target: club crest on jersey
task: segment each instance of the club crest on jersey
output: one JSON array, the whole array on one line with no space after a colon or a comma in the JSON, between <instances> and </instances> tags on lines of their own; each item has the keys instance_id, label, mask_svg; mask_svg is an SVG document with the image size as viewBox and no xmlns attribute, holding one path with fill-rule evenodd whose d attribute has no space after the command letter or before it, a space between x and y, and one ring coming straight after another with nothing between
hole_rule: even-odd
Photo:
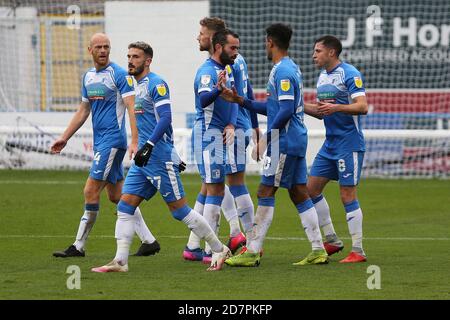
<instances>
[{"instance_id":1,"label":"club crest on jersey","mask_svg":"<svg viewBox=\"0 0 450 320\"><path fill-rule=\"evenodd\" d=\"M359 77L354 77L355 86L358 88L362 88L363 84L362 79Z\"/></svg>"},{"instance_id":2,"label":"club crest on jersey","mask_svg":"<svg viewBox=\"0 0 450 320\"><path fill-rule=\"evenodd\" d=\"M156 86L158 94L161 96L165 96L167 93L166 86L164 84L160 84Z\"/></svg>"},{"instance_id":3,"label":"club crest on jersey","mask_svg":"<svg viewBox=\"0 0 450 320\"><path fill-rule=\"evenodd\" d=\"M202 75L201 78L201 84L206 86L207 85L209 84L211 80L211 76L209 75Z\"/></svg>"},{"instance_id":4,"label":"club crest on jersey","mask_svg":"<svg viewBox=\"0 0 450 320\"><path fill-rule=\"evenodd\" d=\"M288 79L284 79L280 81L280 86L282 91L288 91L290 88L290 80Z\"/></svg>"},{"instance_id":5,"label":"club crest on jersey","mask_svg":"<svg viewBox=\"0 0 450 320\"><path fill-rule=\"evenodd\" d=\"M126 76L126 78L127 82L130 87L133 87L133 78L130 76Z\"/></svg>"}]
</instances>

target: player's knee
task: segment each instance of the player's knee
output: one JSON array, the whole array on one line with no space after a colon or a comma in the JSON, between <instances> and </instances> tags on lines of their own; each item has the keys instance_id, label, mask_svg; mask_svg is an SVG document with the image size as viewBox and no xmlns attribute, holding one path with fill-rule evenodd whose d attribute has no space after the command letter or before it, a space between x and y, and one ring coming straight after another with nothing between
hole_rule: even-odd
<instances>
[{"instance_id":1,"label":"player's knee","mask_svg":"<svg viewBox=\"0 0 450 320\"><path fill-rule=\"evenodd\" d=\"M313 183L310 181L308 181L307 185L307 189L310 197L312 198L316 198L318 196L322 193L322 188L317 184Z\"/></svg>"},{"instance_id":2,"label":"player's knee","mask_svg":"<svg viewBox=\"0 0 450 320\"><path fill-rule=\"evenodd\" d=\"M356 189L357 188L352 186L348 187L345 187L341 186L340 191L341 200L343 204L349 203L357 199Z\"/></svg>"},{"instance_id":3,"label":"player's knee","mask_svg":"<svg viewBox=\"0 0 450 320\"><path fill-rule=\"evenodd\" d=\"M85 187L84 190L84 195L86 203L98 203L99 201L99 193L98 191L88 187Z\"/></svg>"},{"instance_id":4,"label":"player's knee","mask_svg":"<svg viewBox=\"0 0 450 320\"><path fill-rule=\"evenodd\" d=\"M217 196L223 197L225 193L225 189L224 184L214 183L216 184L208 184L207 187L207 193L208 195Z\"/></svg>"},{"instance_id":5,"label":"player's knee","mask_svg":"<svg viewBox=\"0 0 450 320\"><path fill-rule=\"evenodd\" d=\"M271 186L267 186L263 184L260 184L260 185L257 192L257 197L260 198L274 197L276 190L276 188Z\"/></svg>"},{"instance_id":6,"label":"player's knee","mask_svg":"<svg viewBox=\"0 0 450 320\"><path fill-rule=\"evenodd\" d=\"M308 193L311 198L315 198L317 197L321 194L321 190L317 188L311 187L308 186Z\"/></svg>"},{"instance_id":7,"label":"player's knee","mask_svg":"<svg viewBox=\"0 0 450 320\"><path fill-rule=\"evenodd\" d=\"M355 200L357 200L356 196L344 195L341 194L341 200L344 205L351 202Z\"/></svg>"},{"instance_id":8,"label":"player's knee","mask_svg":"<svg viewBox=\"0 0 450 320\"><path fill-rule=\"evenodd\" d=\"M289 189L289 195L291 200L295 203L300 203L305 201L310 198L310 196L306 187L295 187L291 189Z\"/></svg>"},{"instance_id":9,"label":"player's knee","mask_svg":"<svg viewBox=\"0 0 450 320\"><path fill-rule=\"evenodd\" d=\"M121 195L119 194L108 194L108 197L111 202L115 204L118 204L121 198Z\"/></svg>"}]
</instances>

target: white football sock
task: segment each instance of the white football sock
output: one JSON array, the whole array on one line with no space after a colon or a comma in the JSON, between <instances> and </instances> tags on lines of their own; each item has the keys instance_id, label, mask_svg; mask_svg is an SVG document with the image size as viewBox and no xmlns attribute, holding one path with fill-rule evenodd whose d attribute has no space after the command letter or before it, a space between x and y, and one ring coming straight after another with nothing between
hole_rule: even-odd
<instances>
[{"instance_id":1,"label":"white football sock","mask_svg":"<svg viewBox=\"0 0 450 320\"><path fill-rule=\"evenodd\" d=\"M235 216L228 221L230 228L230 236L233 237L234 237L240 234L241 232L239 221L237 214Z\"/></svg>"},{"instance_id":2,"label":"white football sock","mask_svg":"<svg viewBox=\"0 0 450 320\"><path fill-rule=\"evenodd\" d=\"M189 237L187 245L188 248L192 250L195 249L200 248L200 243L201 239L193 232L191 230ZM194 206L194 212L195 210L198 214L203 215L205 200L206 200L206 196L200 193L199 193L197 197L197 199Z\"/></svg>"},{"instance_id":3,"label":"white football sock","mask_svg":"<svg viewBox=\"0 0 450 320\"><path fill-rule=\"evenodd\" d=\"M248 252L253 253L259 253L263 246L263 242L273 219L275 198L271 197L266 198L258 198L258 206L256 212L254 226L248 234L247 241L247 246Z\"/></svg>"},{"instance_id":4,"label":"white football sock","mask_svg":"<svg viewBox=\"0 0 450 320\"><path fill-rule=\"evenodd\" d=\"M117 248L116 255L114 260L119 262L119 264L124 265L128 263L129 250L132 242L135 231L135 219L134 215L118 211L115 231L115 236L117 240Z\"/></svg>"},{"instance_id":5,"label":"white football sock","mask_svg":"<svg viewBox=\"0 0 450 320\"><path fill-rule=\"evenodd\" d=\"M243 227L246 234L252 227L254 222L254 206L250 195L248 193L239 196L235 198L235 200L237 205L238 215L243 226Z\"/></svg>"},{"instance_id":6,"label":"white football sock","mask_svg":"<svg viewBox=\"0 0 450 320\"><path fill-rule=\"evenodd\" d=\"M85 211L81 219L76 237L76 240L73 245L80 251L84 250L85 245L90 232L95 222L99 212L99 204L85 204Z\"/></svg>"},{"instance_id":7,"label":"white football sock","mask_svg":"<svg viewBox=\"0 0 450 320\"><path fill-rule=\"evenodd\" d=\"M193 209L198 213L201 215L203 215L204 207L206 199L206 195L201 195L203 194L199 193Z\"/></svg>"},{"instance_id":8,"label":"white football sock","mask_svg":"<svg viewBox=\"0 0 450 320\"><path fill-rule=\"evenodd\" d=\"M345 205L345 209L347 213L346 216L349 231L352 238L352 250L364 254L362 243L363 236L362 233L362 228L363 216L362 211L357 200Z\"/></svg>"},{"instance_id":9,"label":"white football sock","mask_svg":"<svg viewBox=\"0 0 450 320\"><path fill-rule=\"evenodd\" d=\"M254 220L254 206L250 195L245 185L235 185L230 187L230 191L234 197L236 203L238 215L243 226L243 227L246 234L253 226Z\"/></svg>"},{"instance_id":10,"label":"white football sock","mask_svg":"<svg viewBox=\"0 0 450 320\"><path fill-rule=\"evenodd\" d=\"M135 231L142 243L146 243L148 244L152 243L156 240L155 238L149 229L144 220L140 210L139 207L137 207L134 214L135 218Z\"/></svg>"},{"instance_id":11,"label":"white football sock","mask_svg":"<svg viewBox=\"0 0 450 320\"><path fill-rule=\"evenodd\" d=\"M209 246L213 252L221 252L223 247L222 243L220 241L204 217L199 214L195 211L191 210L187 216L182 220L188 227L194 233L200 238L205 240L209 245Z\"/></svg>"},{"instance_id":12,"label":"white football sock","mask_svg":"<svg viewBox=\"0 0 450 320\"><path fill-rule=\"evenodd\" d=\"M311 200L312 199L308 199L308 200L296 205L302 224L309 241L310 241L312 246L312 250L319 250L324 248L321 235L319 226L317 213Z\"/></svg>"},{"instance_id":13,"label":"white football sock","mask_svg":"<svg viewBox=\"0 0 450 320\"><path fill-rule=\"evenodd\" d=\"M313 199L312 200L318 216L319 225L323 232L325 236L326 237L335 236L336 234L331 218L330 213L330 209L328 204L325 198L323 195L319 195L319 196Z\"/></svg>"},{"instance_id":14,"label":"white football sock","mask_svg":"<svg viewBox=\"0 0 450 320\"><path fill-rule=\"evenodd\" d=\"M241 231L239 223L238 214L236 207L235 200L228 186L226 185L225 184L224 197L221 206L222 211L226 219L230 226L230 235L233 236L237 236Z\"/></svg>"},{"instance_id":15,"label":"white football sock","mask_svg":"<svg viewBox=\"0 0 450 320\"><path fill-rule=\"evenodd\" d=\"M205 205L204 210L203 216L208 223L215 234L217 234L218 226L219 228L220 212L220 208L223 198L224 197L218 196L207 196ZM205 252L208 254L212 253L211 252L211 247L210 249L208 245L205 245Z\"/></svg>"}]
</instances>

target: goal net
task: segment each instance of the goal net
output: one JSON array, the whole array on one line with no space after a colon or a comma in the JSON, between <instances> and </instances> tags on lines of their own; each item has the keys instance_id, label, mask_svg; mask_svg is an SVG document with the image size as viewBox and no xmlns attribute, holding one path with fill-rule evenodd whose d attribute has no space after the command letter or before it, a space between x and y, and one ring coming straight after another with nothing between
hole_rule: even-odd
<instances>
[{"instance_id":1,"label":"goal net","mask_svg":"<svg viewBox=\"0 0 450 320\"><path fill-rule=\"evenodd\" d=\"M366 137L367 151L364 158L363 176L404 177L449 177L450 165L449 139L450 119L450 2L444 0L418 1L399 0L393 1L360 1L342 0L333 2L312 0L297 1L293 0L265 1L211 0L211 15L223 18L233 30L240 35L242 53L246 59L252 84L263 97L269 72L272 66L265 53L265 28L272 23L283 22L292 26L294 33L289 50L290 56L297 62L303 73L305 92L305 101L315 102L315 84L319 71L314 68L312 57L314 40L326 34L334 35L342 40L344 48L340 58L356 66L364 74L370 113L362 118L362 127ZM309 128L310 132L323 127L319 124ZM315 137L310 133L310 141Z\"/></svg>"}]
</instances>

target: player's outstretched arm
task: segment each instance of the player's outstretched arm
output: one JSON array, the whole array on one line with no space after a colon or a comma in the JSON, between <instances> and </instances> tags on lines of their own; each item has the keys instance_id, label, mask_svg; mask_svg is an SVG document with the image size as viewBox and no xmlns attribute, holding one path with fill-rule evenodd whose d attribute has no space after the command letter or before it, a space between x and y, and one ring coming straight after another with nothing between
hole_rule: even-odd
<instances>
[{"instance_id":1,"label":"player's outstretched arm","mask_svg":"<svg viewBox=\"0 0 450 320\"><path fill-rule=\"evenodd\" d=\"M346 104L319 103L318 110L322 115L329 115L336 112L340 112L345 113L351 115L362 115L367 114L368 110L368 106L367 101L365 96L359 96L354 98L353 103L345 105Z\"/></svg>"},{"instance_id":2,"label":"player's outstretched arm","mask_svg":"<svg viewBox=\"0 0 450 320\"><path fill-rule=\"evenodd\" d=\"M252 159L258 162L261 160L267 148L267 134L263 135L262 134L260 138L253 148L252 153Z\"/></svg>"},{"instance_id":3,"label":"player's outstretched arm","mask_svg":"<svg viewBox=\"0 0 450 320\"><path fill-rule=\"evenodd\" d=\"M230 89L228 88L224 88L221 93L221 97L227 101L235 103L251 111L253 111L260 114L267 115L267 107L266 102L262 102L249 99L238 95L236 89L234 88Z\"/></svg>"},{"instance_id":4,"label":"player's outstretched arm","mask_svg":"<svg viewBox=\"0 0 450 320\"><path fill-rule=\"evenodd\" d=\"M199 96L200 101L202 108L206 108L207 107L217 99L221 93L221 88L219 87L217 87L212 90L213 91L205 92L201 92Z\"/></svg>"},{"instance_id":5,"label":"player's outstretched arm","mask_svg":"<svg viewBox=\"0 0 450 320\"><path fill-rule=\"evenodd\" d=\"M316 118L320 120L322 120L323 119L321 114L319 113L318 108L319 105L318 104L310 103L305 103L304 106L304 113L308 115Z\"/></svg>"},{"instance_id":6,"label":"player's outstretched arm","mask_svg":"<svg viewBox=\"0 0 450 320\"><path fill-rule=\"evenodd\" d=\"M60 153L66 145L68 141L75 133L85 122L89 116L91 110L89 102L82 101L77 111L72 118L68 126L61 136L53 143L50 149L51 153L54 154Z\"/></svg>"},{"instance_id":7,"label":"player's outstretched arm","mask_svg":"<svg viewBox=\"0 0 450 320\"><path fill-rule=\"evenodd\" d=\"M134 111L135 97L134 95L129 95L131 96L124 97L123 100L128 112L131 132L131 142L129 146L128 145L129 159L131 160L133 156L134 155L135 155L138 149L138 132L135 115Z\"/></svg>"},{"instance_id":8,"label":"player's outstretched arm","mask_svg":"<svg viewBox=\"0 0 450 320\"><path fill-rule=\"evenodd\" d=\"M259 126L257 114L255 111L250 111L250 118L252 127L254 130L254 134L255 134L259 137L261 133L259 129ZM247 83L247 95L250 100L255 100L255 98L252 86L250 82L250 80L248 80ZM260 138L256 139L259 140L259 139Z\"/></svg>"}]
</instances>

